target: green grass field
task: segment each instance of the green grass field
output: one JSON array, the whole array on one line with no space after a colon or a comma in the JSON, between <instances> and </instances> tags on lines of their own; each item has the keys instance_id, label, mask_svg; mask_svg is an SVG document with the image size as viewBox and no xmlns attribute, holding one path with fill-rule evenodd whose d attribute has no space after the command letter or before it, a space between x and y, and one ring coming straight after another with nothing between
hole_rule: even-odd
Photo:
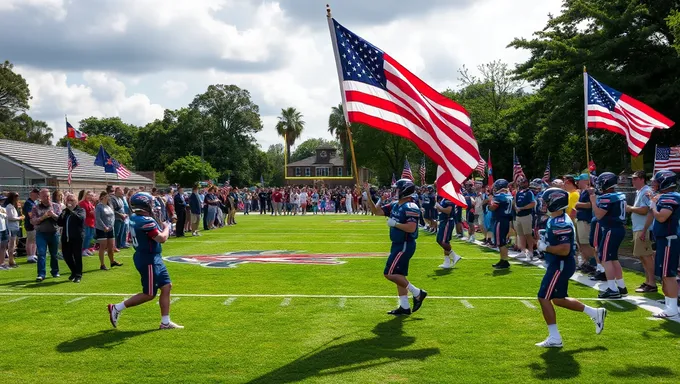
<instances>
[{"instance_id":1,"label":"green grass field","mask_svg":"<svg viewBox=\"0 0 680 384\"><path fill-rule=\"evenodd\" d=\"M240 264L232 268L208 268L197 265L166 262L173 281L172 320L187 327L183 330L158 331L159 308L156 302L125 310L115 331L110 325L106 306L141 290L130 250L118 255L124 267L110 271L99 271L97 258L86 258L82 284L69 283L65 276L35 284L35 266L22 264L19 269L0 273L0 325L2 329L0 383L389 383L525 383L549 380L556 382L631 382L677 383L680 323L649 320L651 313L626 301L597 302L597 290L572 281L569 294L610 310L603 334L595 335L593 323L585 315L558 309L558 321L565 345L562 350L544 350L533 346L548 334L535 298L544 270L515 262L508 273L493 272L496 252L457 241L453 249L465 258L451 271L440 270L441 252L432 235L420 234L418 248L410 266L410 281L431 293L420 311L407 318L389 318L385 312L396 307L396 288L381 276L386 256L344 258L340 265ZM199 238L171 239L164 247L164 256L221 254L226 252L285 250L316 254L377 253L386 255L389 245L384 218L338 215L272 218L255 215L238 217L238 226L205 233ZM642 277L630 271L625 275L630 289L642 282ZM62 275L69 275L66 266L62 263ZM347 222L343 220L365 220L369 222Z\"/></svg>"}]
</instances>

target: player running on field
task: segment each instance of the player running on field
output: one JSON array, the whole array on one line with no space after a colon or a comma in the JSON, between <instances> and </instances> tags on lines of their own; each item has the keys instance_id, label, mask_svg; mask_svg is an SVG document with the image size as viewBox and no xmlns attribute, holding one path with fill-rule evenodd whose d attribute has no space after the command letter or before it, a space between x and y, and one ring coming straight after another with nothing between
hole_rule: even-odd
<instances>
[{"instance_id":1,"label":"player running on field","mask_svg":"<svg viewBox=\"0 0 680 384\"><path fill-rule=\"evenodd\" d=\"M130 218L132 240L135 251L133 260L136 267L141 276L141 280L143 292L115 305L109 303L108 308L112 326L117 327L119 316L125 308L133 307L150 301L154 299L159 288L162 292L159 301L161 312L161 320L160 329L166 329L185 328L170 321L170 295L172 284L168 273L161 256L161 244L168 240L171 223L167 222L160 226L153 216L154 198L150 193L140 192L133 195L130 199L131 208L134 213Z\"/></svg>"},{"instance_id":2,"label":"player running on field","mask_svg":"<svg viewBox=\"0 0 680 384\"><path fill-rule=\"evenodd\" d=\"M656 240L655 275L662 278L662 288L665 298L665 309L654 316L658 318L669 318L678 316L678 286L676 279L680 256L680 241L678 237L678 228L680 217L680 193L676 192L677 186L677 176L673 171L663 170L656 173L653 179L652 187L658 194L651 199L650 208L655 220L653 226L653 232Z\"/></svg>"},{"instance_id":3,"label":"player running on field","mask_svg":"<svg viewBox=\"0 0 680 384\"><path fill-rule=\"evenodd\" d=\"M443 249L445 258L444 263L439 266L440 268L449 269L453 268L462 258L451 249L450 242L455 225L453 214L456 205L451 201L443 197L439 202L435 204L435 208L439 215L439 223L437 235L437 242ZM453 255L453 261L451 258Z\"/></svg>"},{"instance_id":4,"label":"player running on field","mask_svg":"<svg viewBox=\"0 0 680 384\"><path fill-rule=\"evenodd\" d=\"M625 236L626 208L625 194L614 192L619 178L611 172L603 172L595 181L596 189L589 188L589 193L594 215L599 222L601 230L598 247L598 255L604 268L607 281L607 289L599 294L598 297L615 299L627 296L628 292L623 279L622 269L618 257L618 249Z\"/></svg>"},{"instance_id":5,"label":"player running on field","mask_svg":"<svg viewBox=\"0 0 680 384\"><path fill-rule=\"evenodd\" d=\"M540 287L538 298L549 332L548 338L542 342L535 344L539 347L550 348L562 348L562 339L557 327L555 310L553 304L574 311L586 313L596 323L596 333L600 334L604 327L604 322L607 312L604 308L595 308L585 305L576 299L568 298L568 286L570 277L574 274L576 268L575 255L576 246L574 225L570 218L565 212L569 202L569 196L567 192L558 188L550 188L543 193L542 198L550 217L546 225L546 229L541 231L541 237L538 244L538 249L544 253L547 265L545 274Z\"/></svg>"},{"instance_id":6,"label":"player running on field","mask_svg":"<svg viewBox=\"0 0 680 384\"><path fill-rule=\"evenodd\" d=\"M399 300L399 307L387 313L391 315L408 315L419 310L424 300L427 296L427 292L412 285L407 279L409 262L416 249L416 240L418 236L418 222L420 211L416 204L412 202L411 197L415 190L415 184L410 179L401 179L396 182L397 201L378 207L369 199L369 205L372 212L378 216L389 216L387 224L390 228L390 239L392 243L391 250L384 271L384 276L397 285ZM413 310L411 310L408 297L409 290L413 296ZM368 185L364 185L365 190L368 190Z\"/></svg>"},{"instance_id":7,"label":"player running on field","mask_svg":"<svg viewBox=\"0 0 680 384\"><path fill-rule=\"evenodd\" d=\"M501 261L491 266L498 269L507 269L510 267L507 244L507 239L513 214L513 198L509 191L509 183L504 179L499 179L494 182L493 187L493 197L489 208L493 213L494 227L493 231L494 235L494 245L499 248Z\"/></svg>"}]
</instances>

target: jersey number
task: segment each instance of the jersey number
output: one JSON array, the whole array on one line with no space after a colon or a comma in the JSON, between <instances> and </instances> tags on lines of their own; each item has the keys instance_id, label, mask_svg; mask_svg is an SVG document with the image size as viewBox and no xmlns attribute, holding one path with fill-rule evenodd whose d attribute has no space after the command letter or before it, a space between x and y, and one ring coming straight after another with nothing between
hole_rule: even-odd
<instances>
[{"instance_id":1,"label":"jersey number","mask_svg":"<svg viewBox=\"0 0 680 384\"><path fill-rule=\"evenodd\" d=\"M509 199L508 201L508 205L504 213L507 215L512 215L513 203L512 199Z\"/></svg>"},{"instance_id":2,"label":"jersey number","mask_svg":"<svg viewBox=\"0 0 680 384\"><path fill-rule=\"evenodd\" d=\"M619 218L620 220L625 222L626 218L626 205L627 205L625 200L622 200L620 203L620 213L621 211Z\"/></svg>"}]
</instances>

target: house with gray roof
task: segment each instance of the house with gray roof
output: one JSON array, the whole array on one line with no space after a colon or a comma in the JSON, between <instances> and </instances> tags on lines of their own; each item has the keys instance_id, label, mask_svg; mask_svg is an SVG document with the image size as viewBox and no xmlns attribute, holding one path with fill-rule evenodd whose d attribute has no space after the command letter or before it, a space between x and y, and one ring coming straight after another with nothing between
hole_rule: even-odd
<instances>
[{"instance_id":1,"label":"house with gray roof","mask_svg":"<svg viewBox=\"0 0 680 384\"><path fill-rule=\"evenodd\" d=\"M301 160L287 164L286 185L313 184L303 179L294 179L302 177L312 178L315 180L323 180L325 184L332 187L339 186L351 186L355 184L354 179L340 180L324 180L329 177L352 177L351 165L346 166L343 157L339 154L336 148L330 145L325 144L316 148L316 154ZM371 172L367 169L363 167L359 169L360 182L368 181L372 176Z\"/></svg>"},{"instance_id":2,"label":"house with gray roof","mask_svg":"<svg viewBox=\"0 0 680 384\"><path fill-rule=\"evenodd\" d=\"M0 139L0 185L7 187L25 185L54 187L65 190L69 189L67 161L68 157L66 147L43 145ZM144 187L149 189L154 186L154 181L131 171L128 179L119 179L115 173L105 173L104 168L94 165L95 157L89 154L76 149L72 149L79 163L72 173L72 182L70 189L77 190L84 189L103 190L108 185L113 185L125 187Z\"/></svg>"}]
</instances>

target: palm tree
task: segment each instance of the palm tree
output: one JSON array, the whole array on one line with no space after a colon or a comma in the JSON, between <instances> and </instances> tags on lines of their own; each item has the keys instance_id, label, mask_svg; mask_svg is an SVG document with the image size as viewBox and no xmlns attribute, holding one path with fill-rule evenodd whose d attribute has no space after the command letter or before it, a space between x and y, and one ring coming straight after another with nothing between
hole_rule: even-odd
<instances>
[{"instance_id":1,"label":"palm tree","mask_svg":"<svg viewBox=\"0 0 680 384\"><path fill-rule=\"evenodd\" d=\"M344 161L346 169L348 169L349 159L349 144L347 127L342 104L340 104L336 107L332 107L331 115L329 116L328 131L337 138L340 142L343 153Z\"/></svg>"},{"instance_id":2,"label":"palm tree","mask_svg":"<svg viewBox=\"0 0 680 384\"><path fill-rule=\"evenodd\" d=\"M282 109L281 114L278 118L279 120L276 126L277 133L281 136L286 138L286 148L287 158L290 159L290 148L301 135L305 124L302 114L293 107L288 107L290 108Z\"/></svg>"}]
</instances>

